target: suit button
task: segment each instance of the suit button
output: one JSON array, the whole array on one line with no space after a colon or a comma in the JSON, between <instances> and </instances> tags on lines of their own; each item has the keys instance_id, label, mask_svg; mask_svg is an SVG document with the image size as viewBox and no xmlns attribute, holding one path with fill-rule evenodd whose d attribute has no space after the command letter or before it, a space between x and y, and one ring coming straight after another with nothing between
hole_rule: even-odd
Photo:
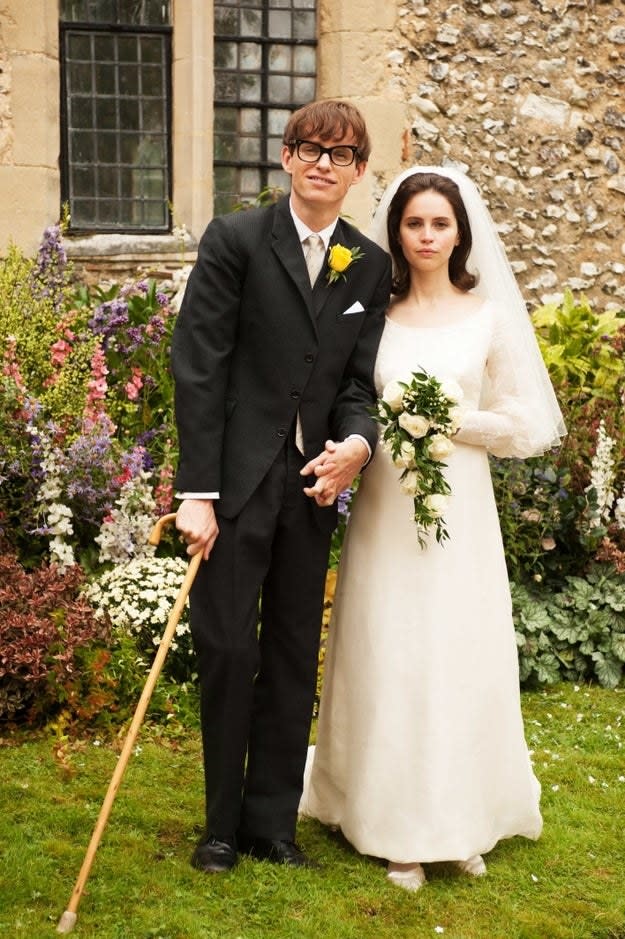
<instances>
[{"instance_id":1,"label":"suit button","mask_svg":"<svg viewBox=\"0 0 625 939\"><path fill-rule=\"evenodd\" d=\"M287 434L287 430L283 428L278 428L277 431L277 435L280 437L285 437Z\"/></svg>"},{"instance_id":2,"label":"suit button","mask_svg":"<svg viewBox=\"0 0 625 939\"><path fill-rule=\"evenodd\" d=\"M300 396L300 392L296 390L292 390L290 393L290 397L293 399L298 399Z\"/></svg>"},{"instance_id":3,"label":"suit button","mask_svg":"<svg viewBox=\"0 0 625 939\"><path fill-rule=\"evenodd\" d=\"M314 356L311 354L306 354L304 358L306 363L312 363L314 360Z\"/></svg>"}]
</instances>

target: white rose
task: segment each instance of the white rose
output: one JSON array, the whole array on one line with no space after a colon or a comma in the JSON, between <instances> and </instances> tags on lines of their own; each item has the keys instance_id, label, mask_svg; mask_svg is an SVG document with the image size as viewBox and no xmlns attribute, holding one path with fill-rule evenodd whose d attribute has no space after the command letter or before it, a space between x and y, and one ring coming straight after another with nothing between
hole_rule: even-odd
<instances>
[{"instance_id":1,"label":"white rose","mask_svg":"<svg viewBox=\"0 0 625 939\"><path fill-rule=\"evenodd\" d=\"M392 379L384 388L382 394L382 399L391 409L395 413L399 412L402 407L402 400L405 389L398 381Z\"/></svg>"},{"instance_id":2,"label":"white rose","mask_svg":"<svg viewBox=\"0 0 625 939\"><path fill-rule=\"evenodd\" d=\"M428 446L428 454L430 458L439 461L446 459L454 451L454 445L444 434L435 434L429 439Z\"/></svg>"},{"instance_id":3,"label":"white rose","mask_svg":"<svg viewBox=\"0 0 625 939\"><path fill-rule=\"evenodd\" d=\"M444 379L440 381L441 389L441 393L446 397L456 403L460 403L464 397L464 392L458 383L452 379Z\"/></svg>"},{"instance_id":4,"label":"white rose","mask_svg":"<svg viewBox=\"0 0 625 939\"><path fill-rule=\"evenodd\" d=\"M424 417L420 415L413 415L406 413L402 413L398 419L398 424L414 438L420 438L425 436L430 428L430 422Z\"/></svg>"},{"instance_id":5,"label":"white rose","mask_svg":"<svg viewBox=\"0 0 625 939\"><path fill-rule=\"evenodd\" d=\"M463 414L463 409L456 406L449 409L450 426L449 426L452 434L457 432L460 428L462 424Z\"/></svg>"},{"instance_id":6,"label":"white rose","mask_svg":"<svg viewBox=\"0 0 625 939\"><path fill-rule=\"evenodd\" d=\"M415 456L413 444L408 441L402 441L399 453L394 457L393 462L397 467L411 469L415 467Z\"/></svg>"},{"instance_id":7,"label":"white rose","mask_svg":"<svg viewBox=\"0 0 625 939\"><path fill-rule=\"evenodd\" d=\"M419 477L415 470L409 470L400 481L400 489L403 494L413 496L419 491Z\"/></svg>"},{"instance_id":8,"label":"white rose","mask_svg":"<svg viewBox=\"0 0 625 939\"><path fill-rule=\"evenodd\" d=\"M432 494L425 498L424 503L429 512L436 518L441 517L447 508L448 500L447 496L440 494Z\"/></svg>"}]
</instances>

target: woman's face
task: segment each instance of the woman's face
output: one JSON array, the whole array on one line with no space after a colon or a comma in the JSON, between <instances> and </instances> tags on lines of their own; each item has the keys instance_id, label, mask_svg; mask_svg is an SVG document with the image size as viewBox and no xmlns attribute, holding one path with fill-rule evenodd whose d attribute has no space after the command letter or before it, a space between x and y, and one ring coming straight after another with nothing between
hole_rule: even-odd
<instances>
[{"instance_id":1,"label":"woman's face","mask_svg":"<svg viewBox=\"0 0 625 939\"><path fill-rule=\"evenodd\" d=\"M420 272L432 272L443 268L447 269L449 260L454 248L460 241L457 222L452 206L446 197L432 190L427 190L413 195L406 204L399 227L399 242L406 260L410 267Z\"/></svg>"}]
</instances>

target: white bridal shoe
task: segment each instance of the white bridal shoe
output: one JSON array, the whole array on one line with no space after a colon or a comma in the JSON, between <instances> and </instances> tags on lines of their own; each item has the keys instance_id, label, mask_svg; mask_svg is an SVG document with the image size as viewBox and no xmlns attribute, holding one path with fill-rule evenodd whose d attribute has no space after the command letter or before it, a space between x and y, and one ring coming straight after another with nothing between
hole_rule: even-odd
<instances>
[{"instance_id":1,"label":"white bridal shoe","mask_svg":"<svg viewBox=\"0 0 625 939\"><path fill-rule=\"evenodd\" d=\"M394 884L412 892L419 890L426 882L426 877L421 863L409 864L402 864L389 862L387 870L387 878Z\"/></svg>"},{"instance_id":2,"label":"white bridal shoe","mask_svg":"<svg viewBox=\"0 0 625 939\"><path fill-rule=\"evenodd\" d=\"M487 867L481 855L474 855L466 860L453 862L455 867L461 872L473 877L477 877L485 875L487 872Z\"/></svg>"}]
</instances>

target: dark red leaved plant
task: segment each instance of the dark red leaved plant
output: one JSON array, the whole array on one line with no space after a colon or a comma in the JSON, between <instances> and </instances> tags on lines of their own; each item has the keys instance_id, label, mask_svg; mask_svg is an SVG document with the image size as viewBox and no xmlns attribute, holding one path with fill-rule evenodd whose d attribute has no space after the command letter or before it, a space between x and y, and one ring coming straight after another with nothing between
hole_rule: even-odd
<instances>
[{"instance_id":1,"label":"dark red leaved plant","mask_svg":"<svg viewBox=\"0 0 625 939\"><path fill-rule=\"evenodd\" d=\"M79 593L85 575L78 565L61 572L55 566L43 565L31 571L23 568L12 553L0 555L0 721L34 723L50 717L63 708L71 710L70 720L80 712L84 718L97 702L102 706L105 702L102 688L88 687L94 682L84 674L89 670L87 660L100 656L107 636L107 626L96 620L92 607ZM95 696L90 708L88 698Z\"/></svg>"}]
</instances>

